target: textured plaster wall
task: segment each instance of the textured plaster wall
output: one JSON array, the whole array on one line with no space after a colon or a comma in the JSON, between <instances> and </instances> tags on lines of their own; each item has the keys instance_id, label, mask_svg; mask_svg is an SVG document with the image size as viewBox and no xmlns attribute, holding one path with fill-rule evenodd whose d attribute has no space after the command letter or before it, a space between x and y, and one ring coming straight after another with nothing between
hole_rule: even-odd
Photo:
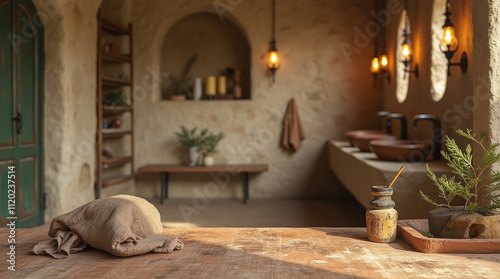
<instances>
[{"instance_id":1,"label":"textured plaster wall","mask_svg":"<svg viewBox=\"0 0 500 279\"><path fill-rule=\"evenodd\" d=\"M44 117L45 159L45 191L47 195L47 208L45 212L45 219L48 223L53 217L71 210L93 199L94 195L93 189L95 162L95 128L96 124L95 103L96 81L95 77L96 65L96 30L97 26L96 15L101 0L78 1L74 0L43 1L34 1L39 14L45 25L45 51L46 55L45 76L45 113Z\"/></svg>"},{"instance_id":2,"label":"textured plaster wall","mask_svg":"<svg viewBox=\"0 0 500 279\"><path fill-rule=\"evenodd\" d=\"M474 1L473 10L474 40L474 50L473 54L475 59L481 62L476 65L474 75L474 93L473 97L477 104L474 114L474 129L478 131L487 131L492 142L500 142L500 72L498 65L500 58L500 28L498 23L500 20L500 1L494 0L492 1ZM479 158L480 151L474 150L475 158ZM494 171L499 171L500 167L497 165L492 167Z\"/></svg>"},{"instance_id":3,"label":"textured plaster wall","mask_svg":"<svg viewBox=\"0 0 500 279\"><path fill-rule=\"evenodd\" d=\"M437 65L431 65L432 57L436 55L432 50L432 44L433 12L434 0L421 0L417 1L408 1L408 14L410 19L411 33L411 38L414 54L414 63L418 63L419 69L419 77L410 76L408 93L404 102L399 103L396 98L396 76L391 83L385 83L383 87L383 110L404 113L408 119L408 132L410 138L432 138L432 126L430 122L419 122L417 129L412 128L411 120L414 115L423 113L434 114L440 118L444 134L456 137L454 131L459 128L472 128L474 115L476 111L471 101L474 90L473 78L476 59L473 55L472 4L479 1L461 0L452 1L452 20L455 26L455 31L459 41L459 49L453 58L452 62L458 62L462 52L466 51L469 57L469 67L466 73L462 73L458 67L452 67L452 73L448 78L447 87L442 99L436 102L432 98L431 68L441 66ZM399 53L395 53L397 37L402 35L397 30L400 14L396 14L387 27L387 40L391 73L397 75L394 70L396 63L400 63L396 58ZM434 20L435 24L444 25L444 15L441 20ZM398 0L387 0L389 4ZM444 10L435 13L443 14ZM412 71L416 65L412 64ZM404 1L400 2L404 5Z\"/></svg>"},{"instance_id":4,"label":"textured plaster wall","mask_svg":"<svg viewBox=\"0 0 500 279\"><path fill-rule=\"evenodd\" d=\"M346 192L328 168L326 146L327 139L342 138L346 130L374 126L373 116L381 107L381 97L374 86L372 75L367 71L373 50L373 41L369 39L357 47L348 60L341 48L342 43L355 46L356 28L361 29L371 20L369 12L372 6L362 1L312 1L308 0L278 1L277 12L277 38L282 64L277 74L276 83L272 86L263 59L269 47L271 19L271 2L266 0L246 1L221 1L225 3L239 3L224 13L247 37L251 50L252 101L174 102L160 100L161 73L159 64L162 56L161 47L168 29L178 20L190 14L200 12L216 12L212 0L153 0L149 1L134 1L132 14L135 32L134 52L135 56L136 136L136 167L152 163L180 163L185 150L176 142L174 132L179 130L179 125L206 127L216 132L223 131L226 135L215 158L217 163L269 163L269 172L250 176L250 197L275 197L344 196ZM296 100L307 137L298 153L287 153L280 148L281 124L287 103L292 97ZM174 175L170 177L170 197L192 197L213 180L206 175ZM159 196L160 175L139 174L136 178L137 194L147 197ZM213 197L241 197L241 177L231 176L229 186L216 188Z\"/></svg>"}]
</instances>

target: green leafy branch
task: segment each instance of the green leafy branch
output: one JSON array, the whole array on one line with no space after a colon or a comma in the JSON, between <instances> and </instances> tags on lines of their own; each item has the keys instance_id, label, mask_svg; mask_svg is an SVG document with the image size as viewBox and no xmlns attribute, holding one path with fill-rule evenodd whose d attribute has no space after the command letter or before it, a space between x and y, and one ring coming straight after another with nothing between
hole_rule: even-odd
<instances>
[{"instance_id":1,"label":"green leafy branch","mask_svg":"<svg viewBox=\"0 0 500 279\"><path fill-rule=\"evenodd\" d=\"M477 167L474 167L473 162L472 148L470 144L467 145L464 152L459 148L454 139L447 137L445 144L448 152L442 151L443 158L448 161L448 165L453 169L453 173L460 178L460 182L455 180L455 176L449 177L443 175L439 178L431 171L427 164L428 175L438 189L439 197L445 200L446 204L440 204L431 199L421 191L419 192L424 200L438 207L444 207L451 208L451 202L457 195L465 200L464 209L471 213L475 211L484 214L491 214L493 210L500 208L500 194L495 191L500 191L500 172L494 172L489 175L485 175L492 165L500 160L500 154L496 150L500 144L494 143L485 148L486 135L482 132L478 140L473 132L469 128L465 132L461 130L456 131L459 135L463 136L482 148L484 154ZM483 191L487 193L483 198L491 201L490 205L478 207L478 202L479 196Z\"/></svg>"},{"instance_id":2,"label":"green leafy branch","mask_svg":"<svg viewBox=\"0 0 500 279\"><path fill-rule=\"evenodd\" d=\"M169 77L171 82L171 84L175 89L174 94L177 95L186 95L191 98L192 98L189 83L191 82L192 78L188 75L192 67L198 59L198 55L196 54L191 57L188 61L184 68L179 77L177 77L171 74Z\"/></svg>"},{"instance_id":3,"label":"green leafy branch","mask_svg":"<svg viewBox=\"0 0 500 279\"><path fill-rule=\"evenodd\" d=\"M202 147L202 144L208 132L208 130L204 128L201 132L197 134L197 127L193 128L194 129L188 130L185 126L181 126L181 132L176 132L177 137L179 142L184 145L188 147L197 147L200 151Z\"/></svg>"}]
</instances>

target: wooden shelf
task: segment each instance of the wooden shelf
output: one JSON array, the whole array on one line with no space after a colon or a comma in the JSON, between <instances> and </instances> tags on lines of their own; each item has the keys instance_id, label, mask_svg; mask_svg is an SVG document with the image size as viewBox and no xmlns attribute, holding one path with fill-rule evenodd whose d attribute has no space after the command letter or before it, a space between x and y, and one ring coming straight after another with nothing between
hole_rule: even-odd
<instances>
[{"instance_id":1,"label":"wooden shelf","mask_svg":"<svg viewBox=\"0 0 500 279\"><path fill-rule=\"evenodd\" d=\"M103 128L102 133L105 138L118 137L125 135L128 135L132 133L130 130L114 129L104 129Z\"/></svg>"},{"instance_id":2,"label":"wooden shelf","mask_svg":"<svg viewBox=\"0 0 500 279\"><path fill-rule=\"evenodd\" d=\"M134 96L132 90L123 90L123 96L129 106L111 106L103 104L103 99L109 90L120 90L126 87L133 88L134 73L133 44L133 28L132 23L125 27L110 22L102 18L101 12L98 13L98 37L97 44L99 51L97 54L97 78L98 82L97 95L97 131L98 135L96 144L97 148L97 163L95 197L96 199L101 197L101 190L105 187L107 187L125 182L134 178L135 173L134 162L134 112L133 108L134 104ZM103 129L102 125L105 119L117 117L122 118L120 114L125 114L128 123L126 128L111 128ZM105 140L109 144L130 151L121 154L122 157L115 158L103 157ZM116 52L106 52L102 51L102 46L112 39L117 45L117 49L128 49L127 54ZM123 174L118 176L111 176L111 173L104 171L112 168L123 167ZM112 72L104 73L103 68L110 64L114 67L108 67ZM125 65L125 71L120 70L114 65ZM117 76L124 76L129 75L129 79L120 78ZM125 136L131 136L125 140Z\"/></svg>"},{"instance_id":3,"label":"wooden shelf","mask_svg":"<svg viewBox=\"0 0 500 279\"><path fill-rule=\"evenodd\" d=\"M123 106L111 106L103 105L103 114L117 114L130 111L132 110L131 108Z\"/></svg>"},{"instance_id":4,"label":"wooden shelf","mask_svg":"<svg viewBox=\"0 0 500 279\"><path fill-rule=\"evenodd\" d=\"M132 179L133 177L133 175L125 175L121 176L117 176L109 178L103 179L103 187L106 187L122 183Z\"/></svg>"},{"instance_id":5,"label":"wooden shelf","mask_svg":"<svg viewBox=\"0 0 500 279\"><path fill-rule=\"evenodd\" d=\"M213 96L215 98L212 100L233 100L235 99L233 94L228 94L220 95L222 94L217 94ZM208 95L203 95L202 98L202 100L209 100Z\"/></svg>"},{"instance_id":6,"label":"wooden shelf","mask_svg":"<svg viewBox=\"0 0 500 279\"><path fill-rule=\"evenodd\" d=\"M109 168L118 167L125 165L132 162L132 158L131 156L127 156L125 157L115 158L107 159L103 160L103 166L101 166L105 169Z\"/></svg>"},{"instance_id":7,"label":"wooden shelf","mask_svg":"<svg viewBox=\"0 0 500 279\"><path fill-rule=\"evenodd\" d=\"M130 63L131 61L131 56L129 55L127 55L115 53L104 52L102 55L102 57L103 61L107 62L120 63Z\"/></svg>"},{"instance_id":8,"label":"wooden shelf","mask_svg":"<svg viewBox=\"0 0 500 279\"><path fill-rule=\"evenodd\" d=\"M112 87L131 86L132 84L133 83L129 80L126 80L118 78L103 76L102 78L102 82L103 86L108 87Z\"/></svg>"},{"instance_id":9,"label":"wooden shelf","mask_svg":"<svg viewBox=\"0 0 500 279\"><path fill-rule=\"evenodd\" d=\"M129 29L110 22L103 19L102 20L102 29L105 31L115 35L129 35L131 34L131 30L129 30Z\"/></svg>"}]
</instances>

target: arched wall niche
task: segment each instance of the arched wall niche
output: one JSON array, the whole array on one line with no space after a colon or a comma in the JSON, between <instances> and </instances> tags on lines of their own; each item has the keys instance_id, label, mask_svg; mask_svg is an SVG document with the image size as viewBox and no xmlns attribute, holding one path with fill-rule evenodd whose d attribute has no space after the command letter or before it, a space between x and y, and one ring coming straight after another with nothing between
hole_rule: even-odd
<instances>
[{"instance_id":1,"label":"arched wall niche","mask_svg":"<svg viewBox=\"0 0 500 279\"><path fill-rule=\"evenodd\" d=\"M447 60L440 47L442 36L442 26L444 22L444 18L443 11L445 11L446 5L446 0L434 0L431 27L432 40L431 55L431 66L430 70L431 74L431 96L434 101L440 101L443 97L445 93L447 85Z\"/></svg>"},{"instance_id":2,"label":"arched wall niche","mask_svg":"<svg viewBox=\"0 0 500 279\"><path fill-rule=\"evenodd\" d=\"M251 62L250 45L245 35L238 26L228 19L222 20L216 13L197 12L188 15L173 23L165 34L160 51L160 72L162 77L169 75L179 77L188 62L194 55L198 56L188 75L192 78L189 84L191 92L193 86L194 78L198 77L204 80L208 76L216 76L227 75L226 68L240 69L241 73L240 84L242 88L242 99L250 99L250 72ZM169 78L163 78L161 88L161 99L168 100L174 91ZM228 94L232 93L232 80L228 77Z\"/></svg>"},{"instance_id":3,"label":"arched wall niche","mask_svg":"<svg viewBox=\"0 0 500 279\"><path fill-rule=\"evenodd\" d=\"M401 47L403 43L403 37L402 35L405 28L405 24L408 23L408 29L411 30L410 22L407 18L407 11L403 10L401 13L397 30L396 43L395 49L396 51L394 55L395 59L396 67L396 96L398 103L402 103L406 100L409 88L410 73L406 73L404 65L399 61L400 59Z\"/></svg>"}]
</instances>

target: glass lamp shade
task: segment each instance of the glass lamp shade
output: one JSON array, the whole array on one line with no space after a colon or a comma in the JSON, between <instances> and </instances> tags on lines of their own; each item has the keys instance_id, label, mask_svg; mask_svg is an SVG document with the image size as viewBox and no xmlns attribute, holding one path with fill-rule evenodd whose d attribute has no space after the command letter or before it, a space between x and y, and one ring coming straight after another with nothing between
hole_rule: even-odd
<instances>
[{"instance_id":1,"label":"glass lamp shade","mask_svg":"<svg viewBox=\"0 0 500 279\"><path fill-rule=\"evenodd\" d=\"M272 69L276 69L279 68L279 61L278 52L274 50L272 51L271 51L269 55L268 68Z\"/></svg>"},{"instance_id":2,"label":"glass lamp shade","mask_svg":"<svg viewBox=\"0 0 500 279\"><path fill-rule=\"evenodd\" d=\"M373 73L378 73L380 72L380 68L379 59L376 57L375 57L371 60L371 64L370 71Z\"/></svg>"},{"instance_id":3,"label":"glass lamp shade","mask_svg":"<svg viewBox=\"0 0 500 279\"><path fill-rule=\"evenodd\" d=\"M401 61L406 62L411 60L411 53L412 55L411 47L408 43L404 43L402 46L401 51Z\"/></svg>"},{"instance_id":4,"label":"glass lamp shade","mask_svg":"<svg viewBox=\"0 0 500 279\"><path fill-rule=\"evenodd\" d=\"M379 59L380 65L380 69L382 70L386 70L388 66L388 59L386 54L382 54Z\"/></svg>"},{"instance_id":5,"label":"glass lamp shade","mask_svg":"<svg viewBox=\"0 0 500 279\"><path fill-rule=\"evenodd\" d=\"M455 35L454 28L455 27L450 26L447 26L443 27L443 36L441 42L440 48L442 52L449 51L456 51L458 47L458 41Z\"/></svg>"}]
</instances>

